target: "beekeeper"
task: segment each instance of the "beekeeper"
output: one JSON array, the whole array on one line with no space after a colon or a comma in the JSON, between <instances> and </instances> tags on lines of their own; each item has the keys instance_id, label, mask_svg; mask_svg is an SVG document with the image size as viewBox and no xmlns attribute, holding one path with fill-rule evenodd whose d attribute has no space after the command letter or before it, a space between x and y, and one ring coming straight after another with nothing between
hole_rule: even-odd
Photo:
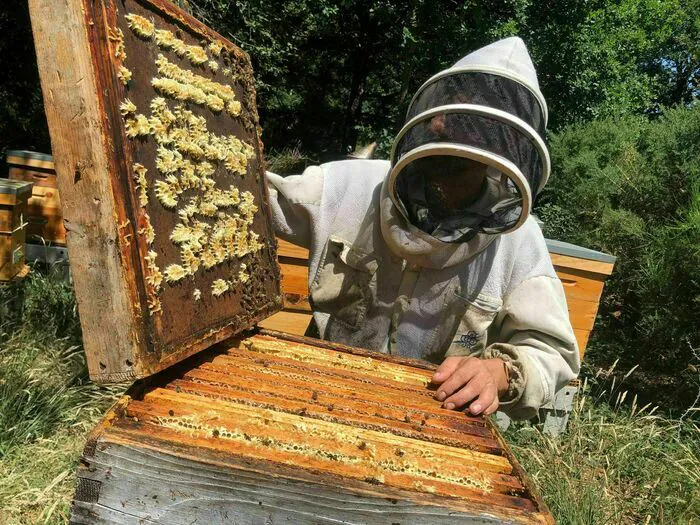
<instances>
[{"instance_id":1,"label":"beekeeper","mask_svg":"<svg viewBox=\"0 0 700 525\"><path fill-rule=\"evenodd\" d=\"M315 322L322 338L385 353L441 363L433 378L437 397L448 410L467 407L472 414L490 414L499 409L516 418L530 418L578 373L580 364L576 340L569 320L563 288L554 271L541 230L530 214L535 196L544 186L550 173L550 161L544 139L548 114L529 54L522 40L513 36L473 52L424 83L411 101L405 124L396 137L390 160L347 160L311 167L298 176L282 177L268 172L273 220L279 237L309 248L309 287Z\"/></svg>"}]
</instances>

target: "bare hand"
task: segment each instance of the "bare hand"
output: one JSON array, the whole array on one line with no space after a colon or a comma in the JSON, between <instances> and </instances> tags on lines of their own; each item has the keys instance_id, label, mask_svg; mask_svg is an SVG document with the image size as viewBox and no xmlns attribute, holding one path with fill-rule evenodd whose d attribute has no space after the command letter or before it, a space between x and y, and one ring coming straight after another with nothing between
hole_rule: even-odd
<instances>
[{"instance_id":1,"label":"bare hand","mask_svg":"<svg viewBox=\"0 0 700 525\"><path fill-rule=\"evenodd\" d=\"M499 359L480 359L472 357L447 357L433 375L432 382L439 385L435 396L438 400L443 401L443 407L449 409L458 409L469 404L469 412L474 415L482 414L487 415L494 413L498 409L499 403L499 394L505 393L508 388L508 380L503 360Z\"/></svg>"}]
</instances>

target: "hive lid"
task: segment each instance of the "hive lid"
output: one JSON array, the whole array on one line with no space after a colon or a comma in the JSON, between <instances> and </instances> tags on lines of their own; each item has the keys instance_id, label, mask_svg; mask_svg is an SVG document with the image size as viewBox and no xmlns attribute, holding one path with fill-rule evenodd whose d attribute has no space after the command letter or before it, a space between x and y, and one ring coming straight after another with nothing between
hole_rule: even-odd
<instances>
[{"instance_id":1,"label":"hive lid","mask_svg":"<svg viewBox=\"0 0 700 525\"><path fill-rule=\"evenodd\" d=\"M19 165L23 166L50 169L54 169L54 164L52 155L38 152L23 150L8 150L6 153L6 160L9 165Z\"/></svg>"},{"instance_id":2,"label":"hive lid","mask_svg":"<svg viewBox=\"0 0 700 525\"><path fill-rule=\"evenodd\" d=\"M121 381L147 376L245 329L281 309L280 280L271 223L250 58L243 51L165 0L62 0L58 2L30 0L30 11L65 223L69 253L90 377L101 382Z\"/></svg>"},{"instance_id":3,"label":"hive lid","mask_svg":"<svg viewBox=\"0 0 700 525\"><path fill-rule=\"evenodd\" d=\"M547 247L549 252L583 259L608 263L612 264L616 262L616 257L612 255L562 241L547 239L546 241Z\"/></svg>"},{"instance_id":4,"label":"hive lid","mask_svg":"<svg viewBox=\"0 0 700 525\"><path fill-rule=\"evenodd\" d=\"M0 194L7 195L11 195L18 198L26 194L26 195L31 194L32 183L30 182L11 180L3 178L0 178Z\"/></svg>"}]
</instances>

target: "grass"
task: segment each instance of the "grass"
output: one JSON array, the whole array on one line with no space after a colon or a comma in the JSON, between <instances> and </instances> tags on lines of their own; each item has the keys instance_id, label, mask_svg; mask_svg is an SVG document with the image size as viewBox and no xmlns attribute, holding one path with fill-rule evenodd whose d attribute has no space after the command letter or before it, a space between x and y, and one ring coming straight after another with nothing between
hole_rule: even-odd
<instances>
[{"instance_id":1,"label":"grass","mask_svg":"<svg viewBox=\"0 0 700 525\"><path fill-rule=\"evenodd\" d=\"M44 274L35 270L22 285L0 286L0 524L67 524L74 487L74 474L87 434L108 406L114 402L126 385L105 388L91 384L87 377L72 289L55 271ZM700 523L700 428L688 417L684 423L663 416L650 406L639 408L605 380L605 375L588 372L591 377L577 403L566 433L558 438L548 437L531 425L512 426L505 435L560 524L675 524Z\"/></svg>"},{"instance_id":2,"label":"grass","mask_svg":"<svg viewBox=\"0 0 700 525\"><path fill-rule=\"evenodd\" d=\"M558 438L545 435L532 426L522 425L509 429L506 435L514 451L537 486L560 524L677 524L700 523L700 428L692 421L681 422L659 415L653 406L637 407L634 401L626 405L626 393L608 389L596 381L593 385L586 381L570 418L566 433Z\"/></svg>"},{"instance_id":3,"label":"grass","mask_svg":"<svg viewBox=\"0 0 700 525\"><path fill-rule=\"evenodd\" d=\"M73 474L87 434L105 410L123 389L123 385L104 389L88 381L72 287L54 270L44 274L35 270L23 283L0 286L0 524L67 523L74 482Z\"/></svg>"}]
</instances>

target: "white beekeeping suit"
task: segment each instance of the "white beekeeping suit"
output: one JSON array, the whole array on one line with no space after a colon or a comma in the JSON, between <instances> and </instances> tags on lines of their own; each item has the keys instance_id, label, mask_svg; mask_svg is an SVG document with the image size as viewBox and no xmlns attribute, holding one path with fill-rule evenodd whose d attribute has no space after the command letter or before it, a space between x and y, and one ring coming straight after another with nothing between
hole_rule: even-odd
<instances>
[{"instance_id":1,"label":"white beekeeping suit","mask_svg":"<svg viewBox=\"0 0 700 525\"><path fill-rule=\"evenodd\" d=\"M530 214L533 198L545 184L551 167L544 137L548 111L526 48L520 38L509 38L477 50L426 82L417 92L409 108L406 124L396 137L390 161L348 160L310 167L301 175L283 178L268 172L273 219L278 236L310 248L309 289L319 333L326 339L378 351L439 362L452 355L502 358L510 370L510 387L499 408L517 418L529 418L579 372L579 355L561 284L554 271L540 228Z\"/></svg>"}]
</instances>

